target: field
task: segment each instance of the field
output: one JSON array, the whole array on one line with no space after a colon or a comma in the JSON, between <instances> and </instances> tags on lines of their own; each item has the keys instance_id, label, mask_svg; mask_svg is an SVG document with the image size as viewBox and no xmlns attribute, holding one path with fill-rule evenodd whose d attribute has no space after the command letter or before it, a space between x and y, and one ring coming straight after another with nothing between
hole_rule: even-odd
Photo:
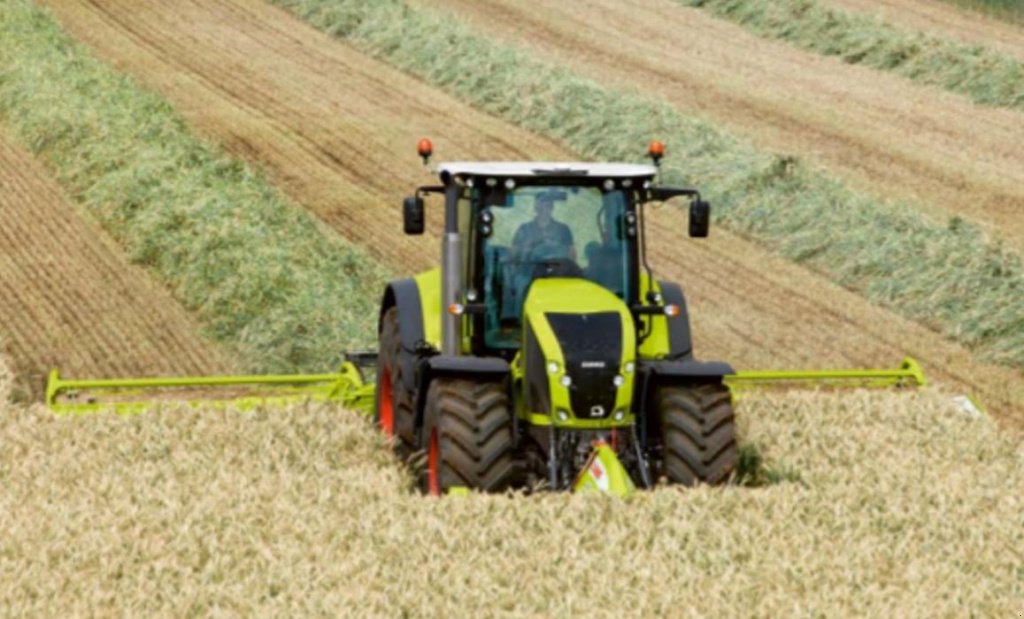
<instances>
[{"instance_id":1,"label":"field","mask_svg":"<svg viewBox=\"0 0 1024 619\"><path fill-rule=\"evenodd\" d=\"M880 17L891 23L908 29L932 31L965 43L987 46L1024 61L1024 40L1021 35L1020 25L1024 16L1024 5L1013 0L909 0L828 0L828 4L840 8ZM957 4L981 8L988 6L995 9L988 14L976 13L960 10L950 4ZM1011 16L1016 13L1016 20Z\"/></svg>"},{"instance_id":2,"label":"field","mask_svg":"<svg viewBox=\"0 0 1024 619\"><path fill-rule=\"evenodd\" d=\"M752 138L757 145L775 152L796 155L827 167L858 188L878 196L911 200L941 222L953 216L966 217L1019 250L1024 248L1024 223L1017 214L1024 203L1024 153L1007 145L1024 137L1018 113L987 109L908 83L902 79L763 39L730 22L719 20L700 10L679 8L669 1L639 4L591 0L579 14L554 0L525 4L502 0L479 2L447 0L439 4L473 24L476 30L556 60L601 83L629 87L661 97L686 115L708 119ZM618 30L624 33L609 43L606 33ZM974 197L965 202L960 191Z\"/></svg>"},{"instance_id":3,"label":"field","mask_svg":"<svg viewBox=\"0 0 1024 619\"><path fill-rule=\"evenodd\" d=\"M267 169L270 177L295 202L316 215L344 237L359 243L394 272L412 272L434 262L437 236L400 243L389 242L401 228L397 205L410 188L428 181L407 147L424 135L437 135L436 150L450 160L490 158L572 159L576 156L557 145L480 112L344 45L339 45L264 3L230 1L170 7L162 3L53 3L56 14L72 32L94 47L97 53L171 99L195 127L218 138L234 153ZM868 303L809 270L775 258L756 245L718 228L713 245L683 242L683 218L667 210L660 213L652 262L660 275L687 282L688 299L694 310L698 354L729 359L742 368L891 366L910 352L923 362L935 378L977 396L1006 418L1019 419L1022 413L1010 403L1024 399L1024 384L1018 370L979 363L967 349L953 344L928 329ZM338 113L330 113L327 102L338 102Z\"/></svg>"},{"instance_id":4,"label":"field","mask_svg":"<svg viewBox=\"0 0 1024 619\"><path fill-rule=\"evenodd\" d=\"M1024 124L1021 112L823 53L675 0L506 1L218 0L0 0L0 577L0 615L449 615L1016 616L1024 607L1024 430ZM659 277L681 282L687 292L698 357L727 359L741 369L891 367L908 355L919 359L931 383L926 390L795 392L745 395L737 412L745 474L723 489L661 487L625 500L573 495L422 497L369 421L333 406L306 405L248 412L157 407L141 416L56 417L36 404L42 375L51 365L77 376L328 370L342 350L372 345L381 282L437 264L441 204L428 201L428 234L402 237L399 200L431 180L413 149L424 135L433 138L438 160L639 160L648 138L667 138L666 180L698 184L717 205L712 237L692 242L681 209L656 207L648 220L650 261ZM1022 58L1024 27L928 0L813 0L906 32L982 48L979 57ZM975 397L991 416L971 417L953 402L960 394Z\"/></svg>"},{"instance_id":5,"label":"field","mask_svg":"<svg viewBox=\"0 0 1024 619\"><path fill-rule=\"evenodd\" d=\"M199 324L138 266L133 266L101 228L82 217L47 171L0 133L0 248L0 341L19 378L17 389L20 398L40 397L48 371L59 366L66 375L99 374L224 373L234 368L227 356L199 334Z\"/></svg>"},{"instance_id":6,"label":"field","mask_svg":"<svg viewBox=\"0 0 1024 619\"><path fill-rule=\"evenodd\" d=\"M758 447L768 466L784 472L791 481L753 488L681 490L666 487L625 501L596 496L425 498L409 492L410 476L389 456L379 434L354 414L328 407L251 412L165 411L134 417L57 418L39 409L19 413L0 429L0 610L6 616L95 614L170 615L326 614L439 616L493 614L517 616L599 614L651 615L948 616L955 615L1014 616L1024 598L1022 498L1011 490L1024 484L1024 451L988 420L967 418L940 393L896 394L860 393L751 398L740 409L743 443Z\"/></svg>"}]
</instances>

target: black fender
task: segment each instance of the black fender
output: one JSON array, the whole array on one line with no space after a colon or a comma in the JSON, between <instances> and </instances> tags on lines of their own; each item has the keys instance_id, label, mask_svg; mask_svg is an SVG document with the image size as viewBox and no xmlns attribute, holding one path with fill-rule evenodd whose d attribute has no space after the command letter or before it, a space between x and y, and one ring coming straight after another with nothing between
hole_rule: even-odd
<instances>
[{"instance_id":1,"label":"black fender","mask_svg":"<svg viewBox=\"0 0 1024 619\"><path fill-rule=\"evenodd\" d=\"M729 363L717 361L705 362L690 359L674 361L663 360L649 361L640 361L639 368L641 373L650 375L655 381L660 383L669 382L679 384L696 384L721 383L726 375L734 374L735 370Z\"/></svg>"},{"instance_id":2,"label":"black fender","mask_svg":"<svg viewBox=\"0 0 1024 619\"><path fill-rule=\"evenodd\" d=\"M670 282L658 281L664 303L677 305L680 311L679 315L668 320L669 336L669 359L692 359L693 355L689 316L685 296L679 284Z\"/></svg>"},{"instance_id":3,"label":"black fender","mask_svg":"<svg viewBox=\"0 0 1024 619\"><path fill-rule=\"evenodd\" d=\"M398 362L402 364L402 368L404 387L410 391L415 391L416 357L418 348L424 341L424 322L419 290L415 280L410 278L388 283L385 291L378 320L378 337L380 333L384 314L392 307L397 306L400 318L399 325L402 353Z\"/></svg>"},{"instance_id":4,"label":"black fender","mask_svg":"<svg viewBox=\"0 0 1024 619\"><path fill-rule=\"evenodd\" d=\"M636 377L637 385L634 398L634 406L639 418L638 429L639 440L646 450L655 441L660 440L660 428L656 399L658 389L662 386L669 385L688 386L714 384L722 384L725 376L734 373L733 366L724 362L702 362L691 358L680 360L638 360Z\"/></svg>"},{"instance_id":5,"label":"black fender","mask_svg":"<svg viewBox=\"0 0 1024 619\"><path fill-rule=\"evenodd\" d=\"M437 378L444 377L475 379L484 379L494 381L503 381L511 374L509 362L504 359L496 357L486 357L435 355L419 360L416 381L419 386L417 394L416 407L418 414L416 424L417 432L424 427L427 421L426 417L428 413L425 409L427 392L431 381Z\"/></svg>"}]
</instances>

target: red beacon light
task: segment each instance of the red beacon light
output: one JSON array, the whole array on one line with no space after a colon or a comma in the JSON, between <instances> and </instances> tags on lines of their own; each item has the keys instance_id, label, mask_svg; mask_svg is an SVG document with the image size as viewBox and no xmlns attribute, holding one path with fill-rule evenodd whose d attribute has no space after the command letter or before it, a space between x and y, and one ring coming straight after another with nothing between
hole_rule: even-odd
<instances>
[{"instance_id":1,"label":"red beacon light","mask_svg":"<svg viewBox=\"0 0 1024 619\"><path fill-rule=\"evenodd\" d=\"M648 154L651 158L656 166L660 166L660 161L664 155L665 151L665 145L660 141L655 140L649 143Z\"/></svg>"},{"instance_id":2,"label":"red beacon light","mask_svg":"<svg viewBox=\"0 0 1024 619\"><path fill-rule=\"evenodd\" d=\"M424 166L427 164L433 152L433 148L432 141L428 138L424 138L419 141L417 148L418 155L423 159Z\"/></svg>"}]
</instances>

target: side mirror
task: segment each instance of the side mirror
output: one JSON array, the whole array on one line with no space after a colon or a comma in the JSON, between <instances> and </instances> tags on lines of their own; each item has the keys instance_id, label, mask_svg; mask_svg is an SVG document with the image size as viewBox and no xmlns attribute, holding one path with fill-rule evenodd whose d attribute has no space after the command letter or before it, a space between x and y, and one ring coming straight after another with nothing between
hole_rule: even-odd
<instances>
[{"instance_id":1,"label":"side mirror","mask_svg":"<svg viewBox=\"0 0 1024 619\"><path fill-rule=\"evenodd\" d=\"M709 235L710 219L710 203L699 199L692 201L690 207L689 230L689 236L696 238L705 238Z\"/></svg>"},{"instance_id":2,"label":"side mirror","mask_svg":"<svg viewBox=\"0 0 1024 619\"><path fill-rule=\"evenodd\" d=\"M423 234L425 227L424 202L421 197L416 196L405 198L403 202L403 222L405 235L418 235Z\"/></svg>"}]
</instances>

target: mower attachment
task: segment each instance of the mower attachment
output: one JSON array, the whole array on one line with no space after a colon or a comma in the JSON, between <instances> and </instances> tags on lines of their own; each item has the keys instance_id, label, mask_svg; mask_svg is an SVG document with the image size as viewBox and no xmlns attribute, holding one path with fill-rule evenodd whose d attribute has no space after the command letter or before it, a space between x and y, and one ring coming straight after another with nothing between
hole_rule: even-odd
<instances>
[{"instance_id":1,"label":"mower attachment","mask_svg":"<svg viewBox=\"0 0 1024 619\"><path fill-rule=\"evenodd\" d=\"M46 391L46 404L58 413L76 413L112 410L121 413L139 413L162 403L183 402L191 406L235 407L241 409L289 404L305 401L332 402L368 414L372 412L374 397L374 386L364 380L360 367L374 362L367 353L347 355L338 372L329 374L222 376L74 380L62 379L57 370L51 370Z\"/></svg>"},{"instance_id":2,"label":"mower attachment","mask_svg":"<svg viewBox=\"0 0 1024 619\"><path fill-rule=\"evenodd\" d=\"M812 371L759 371L741 372L723 377L724 381L735 394L752 388L778 386L808 385L818 387L846 387L855 386L879 388L903 386L924 387L927 383L922 367L914 358L906 357L899 369L889 370L834 370Z\"/></svg>"}]
</instances>

